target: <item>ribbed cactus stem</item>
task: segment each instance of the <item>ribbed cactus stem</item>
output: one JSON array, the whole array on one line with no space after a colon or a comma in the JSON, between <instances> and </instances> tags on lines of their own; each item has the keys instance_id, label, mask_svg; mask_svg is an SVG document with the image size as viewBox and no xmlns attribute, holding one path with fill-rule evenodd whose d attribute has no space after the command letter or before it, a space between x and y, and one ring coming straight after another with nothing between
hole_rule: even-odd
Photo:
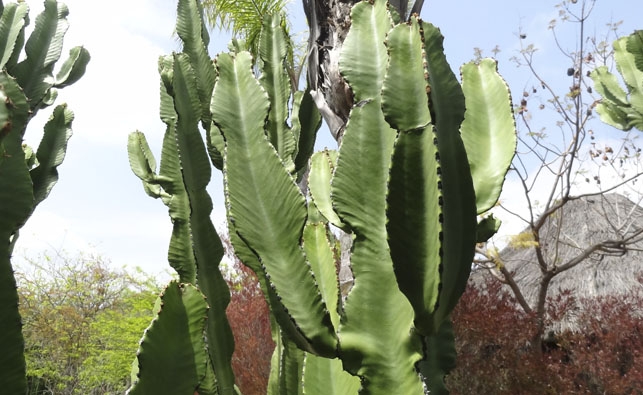
<instances>
[{"instance_id":1,"label":"ribbed cactus stem","mask_svg":"<svg viewBox=\"0 0 643 395\"><path fill-rule=\"evenodd\" d=\"M53 104L57 95L56 90L74 83L84 74L89 58L88 52L82 47L73 48L57 75L53 76L53 70L60 57L67 25L68 8L54 0L45 0L45 10L36 17L33 31L25 42L25 29L28 19L28 6L25 2L9 3L1 7L0 24L0 135L0 334L0 386L3 392L14 394L27 393L27 383L25 373L24 344L21 332L22 326L18 309L18 296L11 260L11 254L18 239L19 231L39 203L46 198L58 179L57 167L63 162L71 132L73 114L65 105L57 106L45 126L44 135L36 152L23 144L28 122L40 109Z\"/></svg>"},{"instance_id":2,"label":"ribbed cactus stem","mask_svg":"<svg viewBox=\"0 0 643 395\"><path fill-rule=\"evenodd\" d=\"M497 230L497 223L489 219L478 225L477 214L486 212L496 202L515 147L515 130L508 91L492 60L464 66L461 85L446 60L439 30L414 16L406 23L393 26L399 18L384 0L357 3L351 10L351 22L337 66L352 103L339 150L311 154L320 116L309 93L296 90L284 67L288 43L279 14L265 16L257 61L248 53L237 49L217 56L213 72L203 54L208 39L199 22L203 12L194 0L180 0L177 32L185 44L185 53L161 59L161 117L168 126L160 171L140 134L130 137L130 158L134 172L143 180L146 192L167 202L175 227L170 261L184 279L197 282L214 311L221 311L228 299L212 299L219 284L214 251L208 252L208 241L216 238L208 220L212 204L204 189L211 173L205 152L216 166L222 168L230 239L240 260L258 274L260 285L270 306L275 350L268 393L354 394L416 394L445 392L443 376L454 364L454 342L449 317L468 280L476 240ZM341 252L331 226L341 228L352 241L350 268L354 282L347 295L341 295L336 263ZM207 336L210 360L219 381L217 367L226 365L226 329L213 329L217 317L208 312ZM203 145L198 124L206 129L207 147ZM212 94L207 109L204 105L211 85ZM300 182L309 169L308 183Z\"/></svg>"}]
</instances>

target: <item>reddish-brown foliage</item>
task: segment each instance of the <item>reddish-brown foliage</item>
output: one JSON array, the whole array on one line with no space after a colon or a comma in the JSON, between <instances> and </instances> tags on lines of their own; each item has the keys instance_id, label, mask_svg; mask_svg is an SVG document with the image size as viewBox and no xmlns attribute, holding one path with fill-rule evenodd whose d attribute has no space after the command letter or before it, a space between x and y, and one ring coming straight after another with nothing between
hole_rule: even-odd
<instances>
[{"instance_id":1,"label":"reddish-brown foliage","mask_svg":"<svg viewBox=\"0 0 643 395\"><path fill-rule=\"evenodd\" d=\"M643 394L643 321L641 317L643 302L642 296L616 297L576 301L586 308L580 316L578 331L553 335L535 349L530 341L534 336L536 327L534 318L525 314L502 289L497 281L489 280L485 291L469 286L453 314L454 327L458 354L457 366L446 380L453 394L485 393L490 394ZM556 317L569 306L571 296L566 294L550 302L550 315Z\"/></svg>"},{"instance_id":2,"label":"reddish-brown foliage","mask_svg":"<svg viewBox=\"0 0 643 395\"><path fill-rule=\"evenodd\" d=\"M235 374L236 382L241 391L245 395L254 395L265 394L270 370L270 361L274 345L271 337L269 311L264 297L259 287L257 278L251 270L237 262L235 266L235 276L228 281L231 292L231 301L227 310L227 314L235 339L235 350L233 355L232 366Z\"/></svg>"}]
</instances>

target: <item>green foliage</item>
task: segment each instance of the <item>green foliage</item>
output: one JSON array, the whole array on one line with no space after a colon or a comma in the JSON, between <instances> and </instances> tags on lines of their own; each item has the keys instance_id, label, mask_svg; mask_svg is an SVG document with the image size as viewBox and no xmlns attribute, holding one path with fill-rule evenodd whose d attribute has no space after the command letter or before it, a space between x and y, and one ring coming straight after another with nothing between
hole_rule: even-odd
<instances>
[{"instance_id":1,"label":"green foliage","mask_svg":"<svg viewBox=\"0 0 643 395\"><path fill-rule=\"evenodd\" d=\"M204 0L202 2L206 19L211 26L231 32L233 37L232 47L235 47L237 52L244 50L249 51L255 58L259 57L260 41L273 35L265 35L264 19L273 16L278 16L280 34L285 35L286 40L281 43L287 60L281 70L290 81L290 89L296 90L299 82L299 78L303 64L307 57L301 43L295 43L294 36L290 34L290 29L286 15L287 0Z\"/></svg>"},{"instance_id":2,"label":"green foliage","mask_svg":"<svg viewBox=\"0 0 643 395\"><path fill-rule=\"evenodd\" d=\"M288 62L287 35L279 14L264 15L256 59L242 50L217 55L212 73L203 51L208 44L199 25L201 7L195 0L180 0L177 27L186 51L161 59L161 116L167 126L159 172L142 133L132 133L129 142L130 164L151 197L160 197L169 207L174 226L169 258L184 283L196 283L213 311L226 306L228 295L216 283L208 292L203 286L217 276L220 242L208 220L212 204L204 188L211 176L206 151L217 168L222 164L230 240L239 259L256 273L271 311L273 339L276 343L268 393L353 393L361 386L361 393L423 393L425 386L433 392L444 392L443 376L453 365L453 336L448 319L466 284L478 235L476 216L495 204L515 147L515 132L508 91L491 60L466 67L462 87L446 62L438 29L412 16L410 23L395 26L386 1L359 2L351 12L351 27L339 58L340 72L352 89L354 102L338 154L329 151L312 156L308 197L298 184L307 168L320 118L307 92L294 93L284 67ZM221 392L233 390L223 384L217 366L225 366L229 349L219 350L217 345L233 343L224 317L210 314L206 321L201 306L184 299L190 286L173 284L164 295L180 295L162 302L157 319L144 337L138 360L139 381L130 391L134 393L169 391L169 383L152 390L152 376L172 366L184 373L173 393L189 393L208 381L208 363L200 337L206 326L209 356ZM345 299L340 293L334 258L339 255L330 222L352 234L351 267L355 283ZM474 145L485 146L495 154L491 157L468 155L461 133ZM165 313L181 316L183 334L171 333ZM213 262L210 273L201 272L205 261ZM207 148L198 131L199 122L205 130ZM217 75L209 97L210 76ZM486 234L498 227L483 225Z\"/></svg>"},{"instance_id":3,"label":"green foliage","mask_svg":"<svg viewBox=\"0 0 643 395\"><path fill-rule=\"evenodd\" d=\"M123 270L109 269L109 263L100 257L80 255L72 258L62 253L52 256L45 256L21 266L16 273L20 296L20 312L23 319L29 391L35 393L38 389L67 394L122 393L128 386L132 354L137 348L141 331L149 325L158 288L153 281L141 272L130 273Z\"/></svg>"},{"instance_id":4,"label":"green foliage","mask_svg":"<svg viewBox=\"0 0 643 395\"><path fill-rule=\"evenodd\" d=\"M620 86L617 76L611 73L606 66L597 67L590 75L594 83L596 90L602 97L596 108L602 121L619 129L627 131L635 128L643 131L643 30L638 30L628 36L620 38L614 42L614 56L618 70L625 84L627 92Z\"/></svg>"},{"instance_id":5,"label":"green foliage","mask_svg":"<svg viewBox=\"0 0 643 395\"><path fill-rule=\"evenodd\" d=\"M279 15L283 13L287 2L283 0L255 1L251 0L232 1L228 0L203 0L203 7L207 10L206 15L212 25L231 31L235 35L245 39L249 48L257 48L257 43L262 27L262 20L267 15Z\"/></svg>"},{"instance_id":6,"label":"green foliage","mask_svg":"<svg viewBox=\"0 0 643 395\"><path fill-rule=\"evenodd\" d=\"M46 126L44 135L35 156L31 148L22 145L28 122L41 109L53 104L57 95L57 90L75 82L83 75L89 59L89 53L82 47L73 48L68 59L64 62L59 72L54 76L54 68L61 55L63 39L68 26L67 20L68 8L54 0L46 0L44 11L36 18L33 31L25 41L25 28L29 21L27 4L23 2L4 5L0 19L0 98L2 102L0 106L0 307L0 349L4 350L0 358L0 388L9 393L25 393L26 385L20 318L18 311L18 296L10 259L20 229L40 202L47 196L58 179L57 168L63 160L70 135L73 115L64 104L55 108L52 117Z\"/></svg>"},{"instance_id":7,"label":"green foliage","mask_svg":"<svg viewBox=\"0 0 643 395\"><path fill-rule=\"evenodd\" d=\"M148 326L153 313L152 308L159 292L157 287L134 292L129 290L123 293L114 309L106 310L96 317L96 321L90 327L90 332L95 333L96 339L89 339L90 350L80 369L79 377L87 389L105 389L112 388L114 392L119 393L126 390L128 386L132 361L132 350L136 350L139 344L141 331Z\"/></svg>"}]
</instances>

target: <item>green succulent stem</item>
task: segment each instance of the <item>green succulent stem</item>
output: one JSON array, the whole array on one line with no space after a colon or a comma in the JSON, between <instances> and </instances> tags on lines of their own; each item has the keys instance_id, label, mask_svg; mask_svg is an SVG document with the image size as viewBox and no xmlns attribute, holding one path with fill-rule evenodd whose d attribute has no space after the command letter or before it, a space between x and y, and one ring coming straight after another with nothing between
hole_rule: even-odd
<instances>
[{"instance_id":1,"label":"green succulent stem","mask_svg":"<svg viewBox=\"0 0 643 395\"><path fill-rule=\"evenodd\" d=\"M255 272L270 308L274 348L268 394L401 394L446 393L444 377L454 365L454 341L449 316L463 292L468 279L476 242L491 236L500 226L491 216L478 224L476 215L485 213L496 203L516 146L510 94L491 59L463 66L461 84L446 60L440 30L412 15L408 22L395 25L399 18L384 0L358 2L352 9L350 28L339 57L339 71L352 92L353 103L338 151L312 152L321 118L308 91L294 91L287 70L289 39L280 14L264 14L255 57L237 46L209 61L201 5L195 0L179 0L177 31L184 44L183 53L161 58L161 117L167 126L159 171L142 133L129 136L130 165L149 195L167 203L174 227L168 258L183 282L195 284L210 306L204 328L207 340L206 374L198 382L206 388L214 380L220 392L232 391L234 378L226 372L232 341L223 312L229 298L217 267L222 255L219 240L209 220L213 204L205 189L210 180L210 162L223 171L225 201L230 239L238 258ZM349 291L341 293L338 275L339 244L334 233L335 226L351 237L350 266L353 283ZM180 339L184 353L206 354L197 340ZM162 340L148 334L143 341L144 347L160 347ZM146 362L144 357L139 358L141 372ZM205 145L198 125L205 130Z\"/></svg>"},{"instance_id":2,"label":"green succulent stem","mask_svg":"<svg viewBox=\"0 0 643 395\"><path fill-rule=\"evenodd\" d=\"M619 80L616 75L610 72L606 66L601 66L592 71L590 75L594 83L596 90L602 97L596 108L602 121L621 130L627 131L633 128L643 131L643 30L638 30L628 36L622 37L613 43L614 53L617 69L625 84L625 91L621 86Z\"/></svg>"},{"instance_id":3,"label":"green succulent stem","mask_svg":"<svg viewBox=\"0 0 643 395\"><path fill-rule=\"evenodd\" d=\"M23 143L29 122L39 110L53 104L57 95L56 90L73 84L83 75L90 58L89 53L81 47L72 49L69 58L63 62L60 72L54 77L53 70L60 57L67 25L68 8L54 0L46 0L44 12L37 16L33 30L25 42L25 27L29 21L27 4L23 2L10 3L0 8L0 119L0 334L0 386L3 392L14 394L26 394L27 387L21 319L18 309L18 296L11 258L20 230L39 204L48 196L58 179L58 167L64 159L71 130L73 114L64 104L56 107L45 126L44 134L36 152Z\"/></svg>"}]
</instances>

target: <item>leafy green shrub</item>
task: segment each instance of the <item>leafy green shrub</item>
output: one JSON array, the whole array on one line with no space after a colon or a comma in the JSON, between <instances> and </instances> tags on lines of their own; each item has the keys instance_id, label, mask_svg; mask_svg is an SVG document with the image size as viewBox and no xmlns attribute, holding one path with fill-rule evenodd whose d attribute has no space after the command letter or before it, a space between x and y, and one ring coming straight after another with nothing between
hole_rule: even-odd
<instances>
[{"instance_id":1,"label":"leafy green shrub","mask_svg":"<svg viewBox=\"0 0 643 395\"><path fill-rule=\"evenodd\" d=\"M24 322L25 352L29 393L84 394L94 394L123 393L129 384L131 366L141 333L149 324L153 315L152 311L159 289L152 280L141 272L134 273L112 269L109 262L99 256L83 255L72 257L62 254L45 256L20 267L16 274L20 299L20 312Z\"/></svg>"}]
</instances>

